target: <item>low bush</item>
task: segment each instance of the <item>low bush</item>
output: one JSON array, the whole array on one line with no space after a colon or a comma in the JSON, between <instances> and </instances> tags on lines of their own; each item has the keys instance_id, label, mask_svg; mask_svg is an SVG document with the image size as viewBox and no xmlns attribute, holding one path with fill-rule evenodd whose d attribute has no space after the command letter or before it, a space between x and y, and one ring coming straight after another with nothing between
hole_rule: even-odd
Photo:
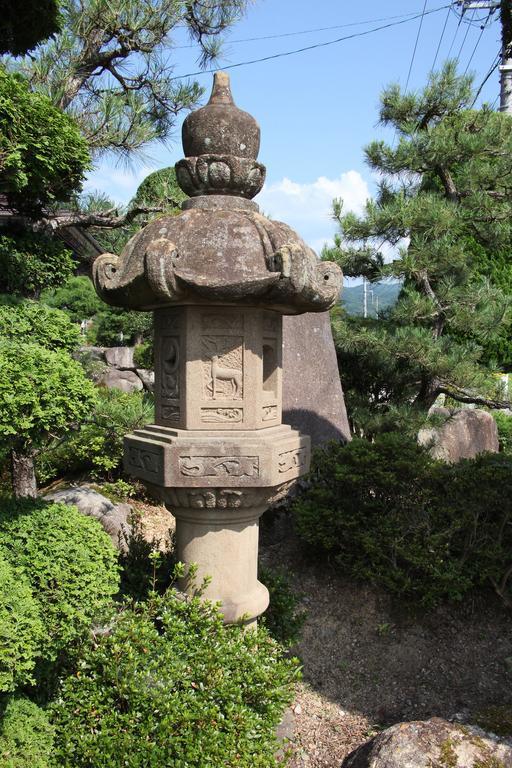
<instances>
[{"instance_id":1,"label":"low bush","mask_svg":"<svg viewBox=\"0 0 512 768\"><path fill-rule=\"evenodd\" d=\"M21 569L13 566L4 558L0 547L0 692L13 691L19 686L33 682L32 674L37 658L40 653L43 639L43 628L38 603L34 598L28 581Z\"/></svg>"},{"instance_id":2,"label":"low bush","mask_svg":"<svg viewBox=\"0 0 512 768\"><path fill-rule=\"evenodd\" d=\"M45 638L41 653L42 658L52 661L71 644L80 638L89 627L94 617L107 607L118 590L119 578L116 552L109 538L96 520L83 515L74 507L33 500L4 502L0 510L0 545L2 553L13 567L21 569L29 583L33 596L40 606L40 613L44 626Z\"/></svg>"},{"instance_id":3,"label":"low bush","mask_svg":"<svg viewBox=\"0 0 512 768\"><path fill-rule=\"evenodd\" d=\"M37 457L36 466L39 482L44 483L57 477L88 472L98 479L103 478L114 480L121 473L123 458L123 441L125 434L134 429L142 427L152 421L154 416L153 398L149 394L140 392L124 393L118 390L98 388L98 401L90 416L82 425L79 431L69 433L64 441L52 443Z\"/></svg>"},{"instance_id":4,"label":"low bush","mask_svg":"<svg viewBox=\"0 0 512 768\"><path fill-rule=\"evenodd\" d=\"M43 288L57 286L69 278L75 266L72 253L61 240L34 233L26 232L17 236L0 235L0 290L6 293L20 294L24 296L38 297Z\"/></svg>"},{"instance_id":5,"label":"low bush","mask_svg":"<svg viewBox=\"0 0 512 768\"><path fill-rule=\"evenodd\" d=\"M5 698L0 705L0 765L4 768L53 768L55 764L52 758L54 729L43 710L27 698L18 695Z\"/></svg>"},{"instance_id":6,"label":"low bush","mask_svg":"<svg viewBox=\"0 0 512 768\"><path fill-rule=\"evenodd\" d=\"M259 575L260 581L269 589L270 599L269 606L262 619L272 637L285 646L291 646L300 639L302 629L307 616L306 611L299 608L300 599L293 589L288 575L283 571L266 568L262 568Z\"/></svg>"},{"instance_id":7,"label":"low bush","mask_svg":"<svg viewBox=\"0 0 512 768\"><path fill-rule=\"evenodd\" d=\"M488 454L452 465L437 462L410 438L396 433L384 433L372 443L357 438L347 445L334 444L316 453L313 462L309 488L292 505L299 535L312 550L327 556L342 573L378 584L395 593L431 606L445 599L460 600L471 588L490 583L506 600L512 579L507 579L512 545L512 460L504 455Z\"/></svg>"},{"instance_id":8,"label":"low bush","mask_svg":"<svg viewBox=\"0 0 512 768\"><path fill-rule=\"evenodd\" d=\"M77 348L80 342L80 331L78 326L70 321L65 312L48 307L41 303L29 300L25 300L13 305L3 303L0 307L0 336L5 340L9 340L18 343L30 341L52 351L64 350L70 352Z\"/></svg>"},{"instance_id":9,"label":"low bush","mask_svg":"<svg viewBox=\"0 0 512 768\"><path fill-rule=\"evenodd\" d=\"M217 608L196 598L187 599L170 589L162 598L152 595L150 600L125 609L110 623L110 631L98 635L85 649L77 673L64 680L57 702L53 705L53 721L56 727L56 758L64 768L161 768L165 766L244 768L270 768L277 765L275 729L292 697L292 684L298 675L297 662L285 659L279 646L264 630L245 632L238 626L224 627Z\"/></svg>"},{"instance_id":10,"label":"low bush","mask_svg":"<svg viewBox=\"0 0 512 768\"><path fill-rule=\"evenodd\" d=\"M500 451L512 457L512 416L500 411L494 411L493 414L497 425Z\"/></svg>"},{"instance_id":11,"label":"low bush","mask_svg":"<svg viewBox=\"0 0 512 768\"><path fill-rule=\"evenodd\" d=\"M134 362L137 368L144 369L148 369L152 370L154 368L153 349L153 342L146 342L136 346L134 352Z\"/></svg>"}]
</instances>

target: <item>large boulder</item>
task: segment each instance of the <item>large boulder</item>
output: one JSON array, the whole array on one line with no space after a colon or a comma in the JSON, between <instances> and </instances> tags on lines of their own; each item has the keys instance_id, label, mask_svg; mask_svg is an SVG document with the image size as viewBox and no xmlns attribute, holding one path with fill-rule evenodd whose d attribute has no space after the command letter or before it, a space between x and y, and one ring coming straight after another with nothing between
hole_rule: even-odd
<instances>
[{"instance_id":1,"label":"large boulder","mask_svg":"<svg viewBox=\"0 0 512 768\"><path fill-rule=\"evenodd\" d=\"M373 738L346 757L340 768L509 768L512 764L512 747L478 728L450 723L437 717L426 721L419 721L400 723L387 729Z\"/></svg>"},{"instance_id":2,"label":"large boulder","mask_svg":"<svg viewBox=\"0 0 512 768\"><path fill-rule=\"evenodd\" d=\"M145 389L153 394L154 390L155 375L153 370L145 369L136 369L136 373L141 380Z\"/></svg>"},{"instance_id":3,"label":"large boulder","mask_svg":"<svg viewBox=\"0 0 512 768\"><path fill-rule=\"evenodd\" d=\"M473 458L477 455L484 452L491 452L495 453L499 451L498 433L496 423L491 414L483 410L470 408L451 411L446 408L432 408L430 414L446 420L441 425L420 430L418 437L418 443L429 447L431 455L435 458L453 463L466 458Z\"/></svg>"},{"instance_id":4,"label":"large boulder","mask_svg":"<svg viewBox=\"0 0 512 768\"><path fill-rule=\"evenodd\" d=\"M115 388L125 392L141 391L143 388L143 382L135 372L127 370L119 370L115 368L109 368L98 380L98 385L103 386L110 389Z\"/></svg>"},{"instance_id":5,"label":"large boulder","mask_svg":"<svg viewBox=\"0 0 512 768\"><path fill-rule=\"evenodd\" d=\"M283 422L311 436L312 446L317 446L330 440L339 440L346 441L350 439L350 432L339 374L336 354L331 329L329 312L322 312L283 317Z\"/></svg>"},{"instance_id":6,"label":"large boulder","mask_svg":"<svg viewBox=\"0 0 512 768\"><path fill-rule=\"evenodd\" d=\"M87 486L76 486L45 494L45 499L68 505L76 506L81 513L96 518L110 537L115 547L122 547L123 537L123 530L128 532L130 527L129 518L132 510L130 505L125 503L116 504L98 492Z\"/></svg>"},{"instance_id":7,"label":"large boulder","mask_svg":"<svg viewBox=\"0 0 512 768\"><path fill-rule=\"evenodd\" d=\"M134 347L113 347L105 349L105 358L108 364L113 367L122 370L134 370L136 366L134 362Z\"/></svg>"}]
</instances>

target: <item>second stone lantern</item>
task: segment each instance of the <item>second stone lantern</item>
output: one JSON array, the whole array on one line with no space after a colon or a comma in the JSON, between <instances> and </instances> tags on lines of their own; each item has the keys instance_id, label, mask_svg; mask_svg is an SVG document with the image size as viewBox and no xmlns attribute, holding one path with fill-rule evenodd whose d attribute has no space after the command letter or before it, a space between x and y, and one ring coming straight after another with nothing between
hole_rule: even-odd
<instances>
[{"instance_id":1,"label":"second stone lantern","mask_svg":"<svg viewBox=\"0 0 512 768\"><path fill-rule=\"evenodd\" d=\"M216 73L209 104L189 115L183 125L183 146L186 157L176 165L178 183L189 196L180 215L158 217L130 240L120 256L105 254L97 258L92 269L97 293L110 304L138 310L154 310L155 380L155 423L125 437L125 469L145 482L163 500L176 519L177 557L186 564L198 564L197 582L207 575L211 580L204 596L219 602L227 624L241 620L251 626L268 605L268 590L257 580L258 520L275 494L310 468L310 438L281 422L282 386L282 315L324 310L336 303L341 287L341 272L334 263L319 262L314 252L287 225L265 218L251 199L262 189L266 168L258 162L260 129L253 117L234 106L227 74ZM184 589L194 589L185 579Z\"/></svg>"}]
</instances>

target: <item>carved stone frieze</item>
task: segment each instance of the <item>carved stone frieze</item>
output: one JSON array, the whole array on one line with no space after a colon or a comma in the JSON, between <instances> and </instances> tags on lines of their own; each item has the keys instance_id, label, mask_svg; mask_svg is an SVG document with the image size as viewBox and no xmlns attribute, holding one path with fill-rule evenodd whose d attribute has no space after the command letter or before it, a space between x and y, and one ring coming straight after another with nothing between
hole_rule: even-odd
<instances>
[{"instance_id":1,"label":"carved stone frieze","mask_svg":"<svg viewBox=\"0 0 512 768\"><path fill-rule=\"evenodd\" d=\"M259 456L213 456L191 455L181 455L178 460L179 470L182 475L188 477L235 477L239 478L246 477L257 478L259 475Z\"/></svg>"},{"instance_id":2,"label":"carved stone frieze","mask_svg":"<svg viewBox=\"0 0 512 768\"><path fill-rule=\"evenodd\" d=\"M211 336L202 336L203 364L203 397L208 400L243 400L243 338L239 336Z\"/></svg>"},{"instance_id":3,"label":"carved stone frieze","mask_svg":"<svg viewBox=\"0 0 512 768\"><path fill-rule=\"evenodd\" d=\"M174 488L167 491L168 500L170 504L177 507L199 509L233 509L257 507L266 501L268 494L267 489L208 488L200 489Z\"/></svg>"},{"instance_id":4,"label":"carved stone frieze","mask_svg":"<svg viewBox=\"0 0 512 768\"><path fill-rule=\"evenodd\" d=\"M206 154L198 157L188 157L181 160L176 164L176 173L180 187L191 197L207 194L236 195L251 199L262 189L265 179L266 170L264 165L250 158L228 155Z\"/></svg>"},{"instance_id":5,"label":"carved stone frieze","mask_svg":"<svg viewBox=\"0 0 512 768\"><path fill-rule=\"evenodd\" d=\"M243 409L239 408L201 408L201 421L205 423L237 423L243 421Z\"/></svg>"},{"instance_id":6,"label":"carved stone frieze","mask_svg":"<svg viewBox=\"0 0 512 768\"><path fill-rule=\"evenodd\" d=\"M278 455L278 467L279 473L286 473L292 470L303 468L307 466L309 452L306 448L301 447L283 452Z\"/></svg>"},{"instance_id":7,"label":"carved stone frieze","mask_svg":"<svg viewBox=\"0 0 512 768\"><path fill-rule=\"evenodd\" d=\"M262 412L262 421L272 421L278 418L278 410L277 405L268 405L263 407Z\"/></svg>"}]
</instances>

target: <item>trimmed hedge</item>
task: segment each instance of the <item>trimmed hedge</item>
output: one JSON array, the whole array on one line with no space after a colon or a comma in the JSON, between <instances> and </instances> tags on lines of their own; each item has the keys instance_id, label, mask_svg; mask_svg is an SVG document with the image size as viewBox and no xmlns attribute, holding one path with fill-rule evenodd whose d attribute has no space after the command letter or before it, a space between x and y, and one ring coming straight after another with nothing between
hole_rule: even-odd
<instances>
[{"instance_id":1,"label":"trimmed hedge","mask_svg":"<svg viewBox=\"0 0 512 768\"><path fill-rule=\"evenodd\" d=\"M95 519L84 516L74 507L33 500L4 503L0 511L0 548L11 565L22 570L39 605L45 632L45 641L41 651L41 658L52 661L72 643L84 635L95 617L109 606L119 587L117 554L109 538Z\"/></svg>"},{"instance_id":2,"label":"trimmed hedge","mask_svg":"<svg viewBox=\"0 0 512 768\"><path fill-rule=\"evenodd\" d=\"M224 627L218 609L196 597L187 600L171 589L162 599L153 595L148 602L123 611L109 625L110 631L101 634L84 650L77 673L65 680L52 710L56 731L56 757L63 768L160 768L167 766L194 768L270 768L277 765L275 729L292 697L293 682L298 674L297 662L284 659L282 649L262 630L245 632L238 626Z\"/></svg>"},{"instance_id":3,"label":"trimmed hedge","mask_svg":"<svg viewBox=\"0 0 512 768\"><path fill-rule=\"evenodd\" d=\"M506 600L511 598L512 576L509 572L512 547L512 458L501 454L486 454L451 465L436 461L410 438L398 433L383 433L372 442L356 438L349 445L332 444L315 454L309 479L311 485L292 505L298 534L311 550L323 558L327 557L342 573L380 585L392 592L430 606L446 599L461 600L470 589L489 584Z\"/></svg>"},{"instance_id":4,"label":"trimmed hedge","mask_svg":"<svg viewBox=\"0 0 512 768\"><path fill-rule=\"evenodd\" d=\"M23 696L16 695L8 697L0 704L0 765L4 768L51 768L55 765L52 758L54 729L44 711L31 701Z\"/></svg>"},{"instance_id":5,"label":"trimmed hedge","mask_svg":"<svg viewBox=\"0 0 512 768\"><path fill-rule=\"evenodd\" d=\"M37 601L33 596L28 580L20 569L10 565L0 548L0 691L5 692L14 691L17 686L33 682L32 674L37 658L41 651L44 630Z\"/></svg>"}]
</instances>

